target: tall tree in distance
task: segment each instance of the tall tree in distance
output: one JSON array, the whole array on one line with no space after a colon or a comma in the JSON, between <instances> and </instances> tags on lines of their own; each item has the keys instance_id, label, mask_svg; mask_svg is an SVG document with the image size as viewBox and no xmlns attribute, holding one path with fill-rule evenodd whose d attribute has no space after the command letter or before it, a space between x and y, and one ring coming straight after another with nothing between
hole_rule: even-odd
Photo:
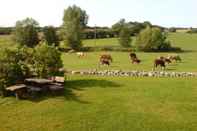
<instances>
[{"instance_id":1,"label":"tall tree in distance","mask_svg":"<svg viewBox=\"0 0 197 131\"><path fill-rule=\"evenodd\" d=\"M44 36L44 38L47 44L50 45L58 46L59 44L59 39L57 34L56 31L55 27L51 26L46 26L46 28L45 26L43 30Z\"/></svg>"},{"instance_id":2,"label":"tall tree in distance","mask_svg":"<svg viewBox=\"0 0 197 131\"><path fill-rule=\"evenodd\" d=\"M167 51L171 49L172 48L170 42L171 41L168 41L165 33L161 31L161 29L154 27L153 28L148 26L147 28L141 31L139 35L138 35L136 39L136 43L135 43L136 45L138 50L143 51Z\"/></svg>"},{"instance_id":3,"label":"tall tree in distance","mask_svg":"<svg viewBox=\"0 0 197 131\"><path fill-rule=\"evenodd\" d=\"M126 22L125 23L125 19L120 19L118 22L113 25L112 24L112 29L116 34L117 36L119 34L121 30L124 26Z\"/></svg>"},{"instance_id":4,"label":"tall tree in distance","mask_svg":"<svg viewBox=\"0 0 197 131\"><path fill-rule=\"evenodd\" d=\"M21 45L25 45L29 47L33 47L39 43L38 30L39 25L38 22L31 18L27 18L21 21L17 21L16 24L14 35L16 37L14 37L17 43L19 43Z\"/></svg>"},{"instance_id":5,"label":"tall tree in distance","mask_svg":"<svg viewBox=\"0 0 197 131\"><path fill-rule=\"evenodd\" d=\"M63 23L62 28L62 32L63 38L66 44L71 48L75 50L79 50L82 46L81 40L82 38L82 31L87 24L88 20L88 15L87 17L86 11L82 10L81 8L76 6L77 5L75 5L68 7L64 12Z\"/></svg>"},{"instance_id":6,"label":"tall tree in distance","mask_svg":"<svg viewBox=\"0 0 197 131\"><path fill-rule=\"evenodd\" d=\"M119 37L119 42L121 46L126 47L130 47L131 45L131 41L132 41L129 28L128 28L127 24L122 24L124 25L120 28Z\"/></svg>"}]
</instances>

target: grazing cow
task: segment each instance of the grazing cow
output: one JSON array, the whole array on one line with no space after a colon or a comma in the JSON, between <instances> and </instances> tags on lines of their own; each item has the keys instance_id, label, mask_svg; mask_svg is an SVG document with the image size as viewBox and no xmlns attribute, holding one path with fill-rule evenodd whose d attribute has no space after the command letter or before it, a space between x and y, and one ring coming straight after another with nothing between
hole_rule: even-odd
<instances>
[{"instance_id":1,"label":"grazing cow","mask_svg":"<svg viewBox=\"0 0 197 131\"><path fill-rule=\"evenodd\" d=\"M166 65L165 67L165 61L162 59L155 59L154 62L154 66L153 70L155 70L155 68L157 68L159 66L164 69L165 69Z\"/></svg>"},{"instance_id":2,"label":"grazing cow","mask_svg":"<svg viewBox=\"0 0 197 131\"><path fill-rule=\"evenodd\" d=\"M109 60L111 63L113 60L110 54L103 54L100 56L100 60L103 59Z\"/></svg>"},{"instance_id":3,"label":"grazing cow","mask_svg":"<svg viewBox=\"0 0 197 131\"><path fill-rule=\"evenodd\" d=\"M108 67L113 60L110 54L102 54L100 57L100 64L104 65L108 65Z\"/></svg>"},{"instance_id":4,"label":"grazing cow","mask_svg":"<svg viewBox=\"0 0 197 131\"><path fill-rule=\"evenodd\" d=\"M164 61L165 63L170 64L171 63L171 59L167 58L169 57L160 56L156 59L160 59Z\"/></svg>"},{"instance_id":5,"label":"grazing cow","mask_svg":"<svg viewBox=\"0 0 197 131\"><path fill-rule=\"evenodd\" d=\"M110 65L110 61L107 59L100 59L100 64L104 65L108 65L109 66Z\"/></svg>"},{"instance_id":6,"label":"grazing cow","mask_svg":"<svg viewBox=\"0 0 197 131\"><path fill-rule=\"evenodd\" d=\"M137 56L135 53L134 53L130 53L129 55L131 60L138 57Z\"/></svg>"},{"instance_id":7,"label":"grazing cow","mask_svg":"<svg viewBox=\"0 0 197 131\"><path fill-rule=\"evenodd\" d=\"M136 64L134 63L138 64L142 61L138 59L136 54L134 53L130 53L129 56L132 62L132 64Z\"/></svg>"},{"instance_id":8,"label":"grazing cow","mask_svg":"<svg viewBox=\"0 0 197 131\"><path fill-rule=\"evenodd\" d=\"M168 55L168 57L166 57L172 61L181 62L182 60L180 56L176 54L172 55Z\"/></svg>"},{"instance_id":9,"label":"grazing cow","mask_svg":"<svg viewBox=\"0 0 197 131\"><path fill-rule=\"evenodd\" d=\"M85 53L83 52L78 52L76 53L79 58L85 57Z\"/></svg>"},{"instance_id":10,"label":"grazing cow","mask_svg":"<svg viewBox=\"0 0 197 131\"><path fill-rule=\"evenodd\" d=\"M132 64L136 64L134 63L138 64L142 61L137 58L133 58L132 60Z\"/></svg>"},{"instance_id":11,"label":"grazing cow","mask_svg":"<svg viewBox=\"0 0 197 131\"><path fill-rule=\"evenodd\" d=\"M166 58L163 60L168 64L172 63L170 59Z\"/></svg>"}]
</instances>

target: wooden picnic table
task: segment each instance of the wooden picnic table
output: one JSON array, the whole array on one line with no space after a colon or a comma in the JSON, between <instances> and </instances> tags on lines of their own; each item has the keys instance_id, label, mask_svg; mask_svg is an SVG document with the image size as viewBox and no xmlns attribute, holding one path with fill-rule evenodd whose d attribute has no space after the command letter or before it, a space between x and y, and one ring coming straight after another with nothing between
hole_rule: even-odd
<instances>
[{"instance_id":1,"label":"wooden picnic table","mask_svg":"<svg viewBox=\"0 0 197 131\"><path fill-rule=\"evenodd\" d=\"M29 79L25 79L25 82L30 83L39 84L43 85L46 84L50 84L54 81L46 79L32 78L27 78Z\"/></svg>"},{"instance_id":2,"label":"wooden picnic table","mask_svg":"<svg viewBox=\"0 0 197 131\"><path fill-rule=\"evenodd\" d=\"M16 85L12 86L6 88L6 90L10 91L14 91L19 90L27 87L25 86L27 85L21 84L20 85Z\"/></svg>"},{"instance_id":3,"label":"wooden picnic table","mask_svg":"<svg viewBox=\"0 0 197 131\"><path fill-rule=\"evenodd\" d=\"M7 91L10 91L15 93L16 99L19 99L25 97L25 95L27 91L27 86L23 84L19 84L21 85L17 85L11 86L6 88Z\"/></svg>"},{"instance_id":4,"label":"wooden picnic table","mask_svg":"<svg viewBox=\"0 0 197 131\"><path fill-rule=\"evenodd\" d=\"M53 77L55 78L51 80L47 79L31 78L25 79L25 84L16 85L8 87L5 89L9 92L13 92L15 94L16 98L16 99L25 98L31 96L38 96L40 94L51 92L53 93L58 92L62 93L64 90L64 77Z\"/></svg>"},{"instance_id":5,"label":"wooden picnic table","mask_svg":"<svg viewBox=\"0 0 197 131\"><path fill-rule=\"evenodd\" d=\"M53 83L53 80L44 79L34 78L27 78L29 79L25 79L25 83L27 84L31 91L41 90L40 91L40 92L45 93L49 91L49 85ZM30 88L33 87L35 88ZM37 88L39 89L36 89Z\"/></svg>"}]
</instances>

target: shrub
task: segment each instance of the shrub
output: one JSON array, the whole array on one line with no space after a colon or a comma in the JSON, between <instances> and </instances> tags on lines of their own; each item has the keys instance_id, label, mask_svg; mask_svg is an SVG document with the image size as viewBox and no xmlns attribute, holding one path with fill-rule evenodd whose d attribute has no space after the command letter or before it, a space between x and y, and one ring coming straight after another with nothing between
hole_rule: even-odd
<instances>
[{"instance_id":1,"label":"shrub","mask_svg":"<svg viewBox=\"0 0 197 131\"><path fill-rule=\"evenodd\" d=\"M175 33L176 32L176 28L172 28L174 27L170 28L169 27L169 32Z\"/></svg>"},{"instance_id":2,"label":"shrub","mask_svg":"<svg viewBox=\"0 0 197 131\"><path fill-rule=\"evenodd\" d=\"M75 6L69 7L64 11L63 23L62 28L62 34L66 45L75 50L79 50L82 46L82 41L81 43L82 35L82 31L86 25L87 23L88 18L86 12L79 7Z\"/></svg>"},{"instance_id":3,"label":"shrub","mask_svg":"<svg viewBox=\"0 0 197 131\"><path fill-rule=\"evenodd\" d=\"M186 32L188 33L197 33L197 29L196 28L192 28L188 31Z\"/></svg>"},{"instance_id":4,"label":"shrub","mask_svg":"<svg viewBox=\"0 0 197 131\"><path fill-rule=\"evenodd\" d=\"M167 51L171 49L172 48L170 42L168 41L167 40L166 34L162 32L159 28L153 28L147 27L147 28L140 32L140 33L137 37L136 42L136 46L138 50L143 51Z\"/></svg>"},{"instance_id":5,"label":"shrub","mask_svg":"<svg viewBox=\"0 0 197 131\"><path fill-rule=\"evenodd\" d=\"M29 69L26 64L25 61L27 59L23 57L26 57L22 55L24 55L24 52L20 49L22 48L18 48L16 49L1 49L0 54L0 86L1 94L4 93L4 89L5 87L19 82L24 80L24 79L28 73Z\"/></svg>"},{"instance_id":6,"label":"shrub","mask_svg":"<svg viewBox=\"0 0 197 131\"><path fill-rule=\"evenodd\" d=\"M33 47L39 43L38 32L38 21L37 23L34 19L28 18L24 19L26 20L18 21L17 20L16 25L14 34L16 42L17 42L22 45L25 45L29 47Z\"/></svg>"},{"instance_id":7,"label":"shrub","mask_svg":"<svg viewBox=\"0 0 197 131\"><path fill-rule=\"evenodd\" d=\"M130 45L132 40L131 39L129 28L125 25L125 26L121 28L119 36L119 42L122 47L129 47L132 45Z\"/></svg>"},{"instance_id":8,"label":"shrub","mask_svg":"<svg viewBox=\"0 0 197 131\"><path fill-rule=\"evenodd\" d=\"M57 34L56 33L56 29L52 26L46 26L45 28L44 26L43 33L44 31L44 36L45 40L48 45L53 45L58 46L59 44L59 39Z\"/></svg>"},{"instance_id":9,"label":"shrub","mask_svg":"<svg viewBox=\"0 0 197 131\"><path fill-rule=\"evenodd\" d=\"M33 56L34 65L33 66L37 76L40 77L46 78L47 77L50 75L55 75L53 74L58 73L59 68L62 68L63 66L61 58L61 54L54 46L50 46L46 44L41 44L37 46L36 45L35 50Z\"/></svg>"}]
</instances>

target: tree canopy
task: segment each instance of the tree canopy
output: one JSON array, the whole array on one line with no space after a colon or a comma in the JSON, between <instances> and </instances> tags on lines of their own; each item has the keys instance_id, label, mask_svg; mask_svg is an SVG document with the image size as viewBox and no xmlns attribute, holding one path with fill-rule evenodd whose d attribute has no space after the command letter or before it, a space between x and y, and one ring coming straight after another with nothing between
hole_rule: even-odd
<instances>
[{"instance_id":1,"label":"tree canopy","mask_svg":"<svg viewBox=\"0 0 197 131\"><path fill-rule=\"evenodd\" d=\"M38 22L31 18L27 18L21 21L17 21L16 24L15 31L14 33L16 42L22 45L25 45L29 47L33 47L39 43L38 30L39 25Z\"/></svg>"},{"instance_id":2,"label":"tree canopy","mask_svg":"<svg viewBox=\"0 0 197 131\"><path fill-rule=\"evenodd\" d=\"M146 29L142 30L138 36L137 37L136 41L136 45L138 49L138 50L145 51L166 51L172 48L171 47L169 40L168 42L167 39L167 38L165 33L160 30L162 29L156 28L152 28L148 26Z\"/></svg>"},{"instance_id":3,"label":"tree canopy","mask_svg":"<svg viewBox=\"0 0 197 131\"><path fill-rule=\"evenodd\" d=\"M119 42L121 46L126 47L130 47L131 45L131 41L132 41L129 29L127 25L128 24L123 24L121 30L120 28L119 38Z\"/></svg>"},{"instance_id":4,"label":"tree canopy","mask_svg":"<svg viewBox=\"0 0 197 131\"><path fill-rule=\"evenodd\" d=\"M33 55L33 59L34 63L33 67L35 70L37 76L40 77L44 77L44 78L50 75L52 75L58 72L59 68L62 68L63 66L63 64L61 58L61 54L54 46L50 46L46 44L42 43L44 44L37 45L35 48Z\"/></svg>"},{"instance_id":5,"label":"tree canopy","mask_svg":"<svg viewBox=\"0 0 197 131\"><path fill-rule=\"evenodd\" d=\"M57 34L56 31L55 27L51 26L46 26L46 28L45 26L43 30L44 36L44 38L47 44L49 45L53 45L58 46L59 44L59 39Z\"/></svg>"},{"instance_id":6,"label":"tree canopy","mask_svg":"<svg viewBox=\"0 0 197 131\"><path fill-rule=\"evenodd\" d=\"M86 25L88 20L88 17L85 11L81 9L81 8L74 5L69 7L64 11L63 23L62 28L62 33L65 43L71 48L75 50L79 50L82 46L81 42L82 36L82 31Z\"/></svg>"}]
</instances>

